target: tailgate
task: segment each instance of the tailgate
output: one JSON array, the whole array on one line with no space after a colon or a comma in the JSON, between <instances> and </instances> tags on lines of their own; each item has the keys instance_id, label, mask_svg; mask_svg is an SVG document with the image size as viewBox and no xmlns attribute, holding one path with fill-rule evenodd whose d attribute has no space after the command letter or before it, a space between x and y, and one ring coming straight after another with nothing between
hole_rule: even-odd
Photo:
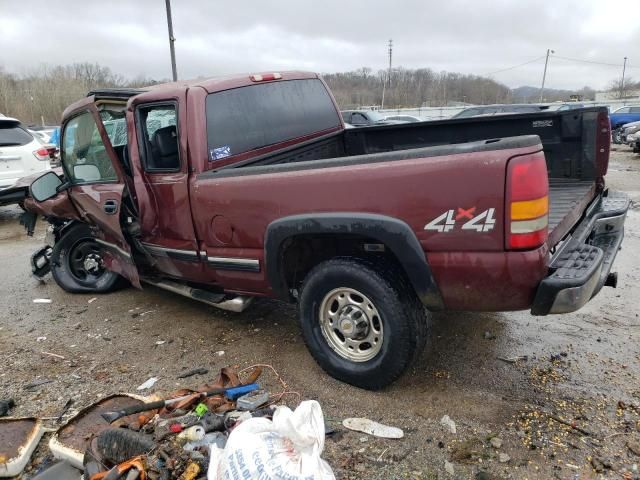
<instances>
[{"instance_id":1,"label":"tailgate","mask_svg":"<svg viewBox=\"0 0 640 480\"><path fill-rule=\"evenodd\" d=\"M597 197L588 208L583 219L572 233L559 247L550 260L548 276L540 283L531 311L535 315L555 314L572 312L582 307L606 285L615 286L617 277L610 272L616 255L621 246L624 235L624 223L630 203L629 197L622 193L606 191L603 195Z\"/></svg>"},{"instance_id":2,"label":"tailgate","mask_svg":"<svg viewBox=\"0 0 640 480\"><path fill-rule=\"evenodd\" d=\"M589 205L595 197L596 187L595 182L591 181L583 181L567 179L559 179L549 178L549 245L554 246L560 242L578 222Z\"/></svg>"}]
</instances>

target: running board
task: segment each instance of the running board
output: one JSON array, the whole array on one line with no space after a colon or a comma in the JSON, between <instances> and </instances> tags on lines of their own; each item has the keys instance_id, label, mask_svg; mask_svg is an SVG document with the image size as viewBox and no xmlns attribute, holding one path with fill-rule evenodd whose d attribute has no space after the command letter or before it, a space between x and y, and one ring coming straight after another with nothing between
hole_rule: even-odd
<instances>
[{"instance_id":1,"label":"running board","mask_svg":"<svg viewBox=\"0 0 640 480\"><path fill-rule=\"evenodd\" d=\"M142 281L149 284L165 290L185 296L224 310L238 313L242 312L249 306L254 297L244 296L238 296L231 298L227 298L227 295L222 293L213 293L206 290L191 287L187 285L168 280L158 280L143 278Z\"/></svg>"}]
</instances>

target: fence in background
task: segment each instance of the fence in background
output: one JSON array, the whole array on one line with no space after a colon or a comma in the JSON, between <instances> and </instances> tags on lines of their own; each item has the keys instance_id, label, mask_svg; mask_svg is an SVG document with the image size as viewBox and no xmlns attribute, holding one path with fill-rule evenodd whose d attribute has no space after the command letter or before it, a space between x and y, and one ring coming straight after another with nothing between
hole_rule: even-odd
<instances>
[{"instance_id":1,"label":"fence in background","mask_svg":"<svg viewBox=\"0 0 640 480\"><path fill-rule=\"evenodd\" d=\"M467 108L473 107L473 105L469 105L465 107L419 107L413 108L391 109L378 110L383 116L404 115L408 115L420 118L423 120L430 120L447 119ZM640 105L640 100L635 102L627 100L609 100L604 102L587 101L581 102L576 102L588 106L606 106L612 111L623 106L633 104ZM555 106L563 103L553 103L545 105Z\"/></svg>"}]
</instances>

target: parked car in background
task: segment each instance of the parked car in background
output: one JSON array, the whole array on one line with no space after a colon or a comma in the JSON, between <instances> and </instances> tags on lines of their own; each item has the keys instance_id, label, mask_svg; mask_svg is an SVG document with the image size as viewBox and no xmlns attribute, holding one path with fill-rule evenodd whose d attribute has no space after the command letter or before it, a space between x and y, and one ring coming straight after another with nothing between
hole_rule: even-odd
<instances>
[{"instance_id":1,"label":"parked car in background","mask_svg":"<svg viewBox=\"0 0 640 480\"><path fill-rule=\"evenodd\" d=\"M456 114L451 118L466 118L478 116L484 116L505 114L526 113L534 113L549 110L549 105L523 104L504 104L502 105L494 105L478 106L467 108Z\"/></svg>"},{"instance_id":2,"label":"parked car in background","mask_svg":"<svg viewBox=\"0 0 640 480\"><path fill-rule=\"evenodd\" d=\"M54 131L60 127L54 126L47 126L33 125L29 125L28 128L31 133L40 139L45 143L51 143L51 137Z\"/></svg>"},{"instance_id":3,"label":"parked car in background","mask_svg":"<svg viewBox=\"0 0 640 480\"><path fill-rule=\"evenodd\" d=\"M621 136L622 132L621 127L626 124L633 122L640 121L640 105L631 105L622 107L614 111L610 114L610 118L613 142L618 144L622 142Z\"/></svg>"},{"instance_id":4,"label":"parked car in background","mask_svg":"<svg viewBox=\"0 0 640 480\"><path fill-rule=\"evenodd\" d=\"M396 121L411 123L425 121L422 119L414 116L408 115L391 115L393 116L389 116L385 117L385 120Z\"/></svg>"},{"instance_id":5,"label":"parked car in background","mask_svg":"<svg viewBox=\"0 0 640 480\"><path fill-rule=\"evenodd\" d=\"M388 125L393 124L407 123L406 121L390 120L377 111L371 110L346 110L341 112L342 117L344 122L351 125L356 126Z\"/></svg>"},{"instance_id":6,"label":"parked car in background","mask_svg":"<svg viewBox=\"0 0 640 480\"><path fill-rule=\"evenodd\" d=\"M627 141L628 145L632 148L634 153L640 153L640 131L637 131L637 132L627 135Z\"/></svg>"},{"instance_id":7,"label":"parked car in background","mask_svg":"<svg viewBox=\"0 0 640 480\"><path fill-rule=\"evenodd\" d=\"M54 158L56 151L55 147L46 146L22 125L19 120L8 117L0 117L0 190L13 185L19 178L46 171L51 169L50 161Z\"/></svg>"},{"instance_id":8,"label":"parked car in background","mask_svg":"<svg viewBox=\"0 0 640 480\"><path fill-rule=\"evenodd\" d=\"M575 102L569 102L571 103L566 103L559 106L559 107L555 108L556 111L563 111L584 108L585 106L584 104Z\"/></svg>"},{"instance_id":9,"label":"parked car in background","mask_svg":"<svg viewBox=\"0 0 640 480\"><path fill-rule=\"evenodd\" d=\"M634 134L640 131L640 121L630 122L632 123L624 124L619 130L619 137L620 143L625 144L634 143L635 139Z\"/></svg>"},{"instance_id":10,"label":"parked car in background","mask_svg":"<svg viewBox=\"0 0 640 480\"><path fill-rule=\"evenodd\" d=\"M50 135L45 132L46 131L37 131L30 129L27 130L37 139L42 143L45 144L49 143Z\"/></svg>"}]
</instances>

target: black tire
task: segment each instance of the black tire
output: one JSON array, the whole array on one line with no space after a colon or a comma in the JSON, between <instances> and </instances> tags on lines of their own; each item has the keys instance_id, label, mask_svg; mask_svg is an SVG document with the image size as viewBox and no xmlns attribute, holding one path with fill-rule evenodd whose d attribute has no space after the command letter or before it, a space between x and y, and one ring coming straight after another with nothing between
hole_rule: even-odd
<instances>
[{"instance_id":1,"label":"black tire","mask_svg":"<svg viewBox=\"0 0 640 480\"><path fill-rule=\"evenodd\" d=\"M621 144L622 142L621 136L622 132L623 131L619 128L616 128L612 133L612 142L616 144Z\"/></svg>"},{"instance_id":2,"label":"black tire","mask_svg":"<svg viewBox=\"0 0 640 480\"><path fill-rule=\"evenodd\" d=\"M58 285L67 292L74 293L107 293L123 287L127 285L126 280L118 274L102 268L95 273L84 271L84 276L79 265L82 261L77 258L86 252L99 252L100 248L91 234L89 227L83 224L77 224L69 229L53 246L50 263L52 276Z\"/></svg>"},{"instance_id":3,"label":"black tire","mask_svg":"<svg viewBox=\"0 0 640 480\"><path fill-rule=\"evenodd\" d=\"M395 381L411 364L418 357L426 342L428 330L428 313L405 277L395 266L384 263L377 264L360 258L340 257L323 262L312 269L304 280L299 301L300 319L303 338L314 359L327 373L337 379L358 387L371 390L380 389ZM325 298L340 287L359 291L372 302L379 313L384 335L379 350L374 357L365 361L353 361L340 354L331 345L320 324L321 307Z\"/></svg>"}]
</instances>

